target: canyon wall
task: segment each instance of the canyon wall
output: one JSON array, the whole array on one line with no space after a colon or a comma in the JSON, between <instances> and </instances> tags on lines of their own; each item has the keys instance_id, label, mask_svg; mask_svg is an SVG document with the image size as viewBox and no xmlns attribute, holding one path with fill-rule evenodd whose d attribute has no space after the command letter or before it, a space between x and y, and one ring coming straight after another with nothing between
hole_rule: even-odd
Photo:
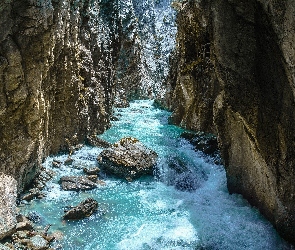
<instances>
[{"instance_id":1,"label":"canyon wall","mask_svg":"<svg viewBox=\"0 0 295 250\"><path fill-rule=\"evenodd\" d=\"M118 31L116 2L108 1L92 2L88 0L64 1L46 0L42 1L32 0L6 0L0 4L0 171L17 179L19 192L32 180L38 170L43 158L50 154L68 150L69 145L73 145L84 141L87 136L103 132L109 125L114 92L112 85L115 77L114 70L119 46L117 36Z\"/></svg>"},{"instance_id":2,"label":"canyon wall","mask_svg":"<svg viewBox=\"0 0 295 250\"><path fill-rule=\"evenodd\" d=\"M282 1L278 0L254 0L250 1L230 0L213 0L209 1L184 1L175 5L178 10L177 25L178 23L177 48L170 60L172 67L166 83L168 91L166 98L166 105L173 110L171 122L192 130L201 130L217 134L221 151L227 174L228 188L230 192L241 193L253 205L257 206L260 210L274 225L283 237L294 243L295 232L295 110L295 3L291 0Z\"/></svg>"},{"instance_id":3,"label":"canyon wall","mask_svg":"<svg viewBox=\"0 0 295 250\"><path fill-rule=\"evenodd\" d=\"M18 183L19 192L32 180L46 155L69 150L70 146L84 142L87 136L101 133L108 127L114 106L128 106L128 101L134 98L152 97L158 93L163 94L163 89L160 89L161 83L168 71L168 56L173 47L170 43L176 30L171 28L174 24L175 13L170 7L170 0L157 1L119 0L4 0L0 4L0 171L15 178ZM169 40L165 35L170 33Z\"/></svg>"}]
</instances>

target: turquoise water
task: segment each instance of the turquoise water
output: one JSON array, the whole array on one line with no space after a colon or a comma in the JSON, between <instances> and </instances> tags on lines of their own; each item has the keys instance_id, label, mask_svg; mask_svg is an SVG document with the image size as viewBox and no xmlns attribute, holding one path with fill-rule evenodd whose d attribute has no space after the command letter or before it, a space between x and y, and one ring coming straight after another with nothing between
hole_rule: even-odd
<instances>
[{"instance_id":1,"label":"turquoise water","mask_svg":"<svg viewBox=\"0 0 295 250\"><path fill-rule=\"evenodd\" d=\"M57 173L56 177L47 185L46 198L39 200L35 200L21 207L21 212L26 214L33 210L41 215L40 226L52 224L51 231L59 230L65 237L59 242L63 249L118 250L185 249L254 249L288 249L288 245L281 239L268 221L267 221L239 195L229 195L226 186L225 172L222 166L216 165L200 153L195 152L190 145L178 137L183 130L166 122L170 113L152 107L152 101L133 101L129 108L116 110L115 115L121 120L113 122L112 127L100 137L112 143L126 136L133 136L140 140L147 146L155 150L159 156L158 164L155 177L148 177L129 183L122 180L104 176L105 185L94 190L83 192L62 191L58 183L60 177L66 175L83 175L82 167L96 166L96 157L103 150L99 148L84 147L72 156L74 160L73 166L63 166L59 169L54 169ZM66 221L62 220L64 208L69 205L76 205L87 197L92 197L99 202L99 212L82 221ZM177 159L186 165L189 171L184 174L176 174L168 168L168 163ZM43 166L50 168L53 159L64 161L68 155L61 155L47 158ZM191 187L189 191L183 191L176 188L184 182L189 182L183 187Z\"/></svg>"}]
</instances>

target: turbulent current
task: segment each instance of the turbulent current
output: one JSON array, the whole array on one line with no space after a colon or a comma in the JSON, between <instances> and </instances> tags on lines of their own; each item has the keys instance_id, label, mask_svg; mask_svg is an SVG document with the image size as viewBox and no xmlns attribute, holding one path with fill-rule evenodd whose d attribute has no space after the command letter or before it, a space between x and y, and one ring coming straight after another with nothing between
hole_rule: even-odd
<instances>
[{"instance_id":1,"label":"turbulent current","mask_svg":"<svg viewBox=\"0 0 295 250\"><path fill-rule=\"evenodd\" d=\"M58 243L65 249L101 250L124 249L128 250L167 249L260 249L287 249L287 245L278 235L270 223L261 216L257 209L252 207L240 195L231 195L227 192L225 171L223 166L214 164L212 160L201 153L194 151L192 146L179 136L184 130L172 125L168 125L169 112L158 109L152 106L152 101L133 101L129 107L116 110L115 115L119 120L113 122L112 127L99 137L113 143L126 136L136 137L147 146L157 152L159 156L154 177L145 177L129 183L126 181L105 175L99 177L106 183L93 190L82 192L62 191L58 182L61 176L70 175L83 175L82 167L92 167L97 165L96 158L103 148L85 147L71 155L74 161L72 166L63 165L58 169L54 169L56 176L47 184L45 198L21 205L21 212L25 215L34 211L39 217L36 223L41 227L51 224L50 231L58 231L63 237ZM65 207L75 205L90 196L99 202L99 211L88 218L78 221L68 221L62 219ZM181 161L189 171L178 174L172 171L169 167L170 161ZM63 161L67 159L67 155L59 155L52 157L48 157L44 163L45 168L51 168L53 159Z\"/></svg>"}]
</instances>

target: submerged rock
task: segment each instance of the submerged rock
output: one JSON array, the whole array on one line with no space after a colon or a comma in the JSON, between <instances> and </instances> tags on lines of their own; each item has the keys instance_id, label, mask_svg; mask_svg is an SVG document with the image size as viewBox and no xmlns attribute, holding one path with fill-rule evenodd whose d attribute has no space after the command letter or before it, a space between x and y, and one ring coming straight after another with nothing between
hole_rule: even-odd
<instances>
[{"instance_id":1,"label":"submerged rock","mask_svg":"<svg viewBox=\"0 0 295 250\"><path fill-rule=\"evenodd\" d=\"M135 138L124 138L119 141L109 148L102 151L99 155L97 159L100 165L105 172L121 177L131 180L139 177L143 175L151 175L153 172L153 168L156 164L158 158L157 153L143 145L142 143Z\"/></svg>"},{"instance_id":2,"label":"submerged rock","mask_svg":"<svg viewBox=\"0 0 295 250\"><path fill-rule=\"evenodd\" d=\"M49 242L40 235L37 235L33 236L33 237L29 239L27 246L29 247L29 249L39 250L43 250L48 248L49 244Z\"/></svg>"},{"instance_id":3,"label":"submerged rock","mask_svg":"<svg viewBox=\"0 0 295 250\"><path fill-rule=\"evenodd\" d=\"M97 184L90 180L86 177L82 176L65 176L60 179L60 182L63 190L72 191L88 190L93 189L97 187Z\"/></svg>"},{"instance_id":4,"label":"submerged rock","mask_svg":"<svg viewBox=\"0 0 295 250\"><path fill-rule=\"evenodd\" d=\"M9 176L2 173L0 173L0 240L8 236L9 236L15 231L17 222L16 217L16 200L17 184L15 179Z\"/></svg>"},{"instance_id":5,"label":"submerged rock","mask_svg":"<svg viewBox=\"0 0 295 250\"><path fill-rule=\"evenodd\" d=\"M91 216L97 209L98 205L98 202L95 200L91 198L88 198L82 202L75 207L71 208L70 210L66 211L64 216L62 217L65 219L75 219L73 220L79 219L83 219L83 218Z\"/></svg>"},{"instance_id":6,"label":"submerged rock","mask_svg":"<svg viewBox=\"0 0 295 250\"><path fill-rule=\"evenodd\" d=\"M205 172L198 168L198 166L193 166L192 164L185 161L177 157L168 157L160 164L160 168L159 179L168 185L172 185L177 189L183 191L193 191L199 188L204 181L207 180L207 176Z\"/></svg>"}]
</instances>

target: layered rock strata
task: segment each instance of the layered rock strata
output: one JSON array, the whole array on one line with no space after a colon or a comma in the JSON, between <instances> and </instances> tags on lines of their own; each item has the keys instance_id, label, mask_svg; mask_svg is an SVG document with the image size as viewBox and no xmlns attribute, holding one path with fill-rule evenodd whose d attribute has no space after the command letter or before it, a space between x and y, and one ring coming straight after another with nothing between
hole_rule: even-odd
<instances>
[{"instance_id":1,"label":"layered rock strata","mask_svg":"<svg viewBox=\"0 0 295 250\"><path fill-rule=\"evenodd\" d=\"M295 235L295 180L295 129L293 125L295 120L295 5L294 1L264 0L241 1L235 0L213 1L184 1L177 5L179 11L177 19L178 27L178 46L174 56L171 60L172 69L166 87L171 90L167 97L169 107L174 110L171 121L182 126L190 129L214 132L218 135L219 142L226 169L229 191L241 193L271 221L283 237L294 243Z\"/></svg>"}]
</instances>

